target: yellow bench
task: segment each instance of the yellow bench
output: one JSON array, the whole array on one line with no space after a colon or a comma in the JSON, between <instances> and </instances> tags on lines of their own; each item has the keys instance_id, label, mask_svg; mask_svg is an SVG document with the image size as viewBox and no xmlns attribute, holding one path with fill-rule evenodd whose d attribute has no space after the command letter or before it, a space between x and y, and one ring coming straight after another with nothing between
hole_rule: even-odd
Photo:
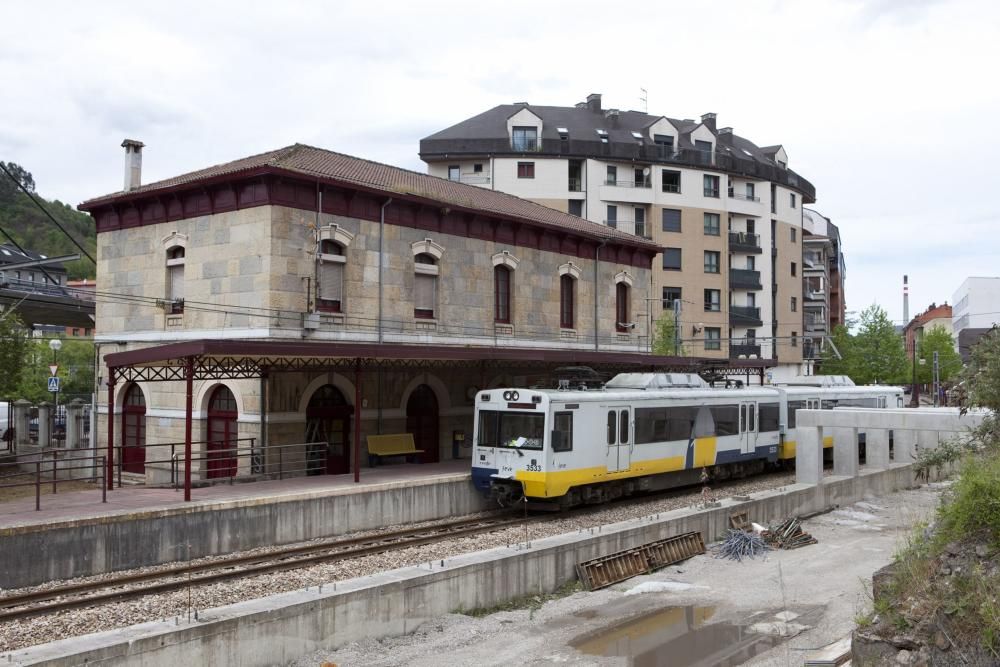
<instances>
[{"instance_id":1,"label":"yellow bench","mask_svg":"<svg viewBox=\"0 0 1000 667\"><path fill-rule=\"evenodd\" d=\"M367 446L371 464L375 465L381 457L406 456L420 454L425 450L416 449L412 433L407 433L399 434L367 435Z\"/></svg>"}]
</instances>

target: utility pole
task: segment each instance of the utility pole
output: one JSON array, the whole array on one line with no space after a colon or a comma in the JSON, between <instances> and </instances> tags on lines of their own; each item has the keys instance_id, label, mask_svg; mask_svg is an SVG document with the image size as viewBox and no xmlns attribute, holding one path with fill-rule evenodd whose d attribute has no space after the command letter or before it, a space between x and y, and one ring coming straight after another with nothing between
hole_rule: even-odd
<instances>
[{"instance_id":1,"label":"utility pole","mask_svg":"<svg viewBox=\"0 0 1000 667\"><path fill-rule=\"evenodd\" d=\"M939 355L938 351L933 351L933 386L934 396L933 403L935 407L939 406L940 385L939 364Z\"/></svg>"},{"instance_id":2,"label":"utility pole","mask_svg":"<svg viewBox=\"0 0 1000 667\"><path fill-rule=\"evenodd\" d=\"M680 356L680 325L681 303L681 299L675 299L673 303L674 327L674 356Z\"/></svg>"}]
</instances>

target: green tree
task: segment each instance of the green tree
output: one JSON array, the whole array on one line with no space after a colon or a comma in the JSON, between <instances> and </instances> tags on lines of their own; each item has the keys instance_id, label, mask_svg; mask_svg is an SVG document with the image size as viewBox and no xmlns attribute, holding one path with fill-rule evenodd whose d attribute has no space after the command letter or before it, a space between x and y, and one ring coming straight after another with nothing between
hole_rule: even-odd
<instances>
[{"instance_id":1,"label":"green tree","mask_svg":"<svg viewBox=\"0 0 1000 667\"><path fill-rule=\"evenodd\" d=\"M77 397L88 401L93 391L93 382L94 346L93 342L84 340L62 339L63 345L56 356L59 368L58 372L61 382L60 393L58 400L61 405ZM29 352L18 391L20 396L34 403L45 401L52 402L52 394L47 391L47 379L50 375L49 365L53 362L53 355L47 340L35 340L30 342Z\"/></svg>"},{"instance_id":2,"label":"green tree","mask_svg":"<svg viewBox=\"0 0 1000 667\"><path fill-rule=\"evenodd\" d=\"M996 413L1000 413L1000 328L995 326L992 330L981 336L970 352L969 361L960 375L961 403L966 406L988 408L994 412L993 427L999 426L995 423Z\"/></svg>"},{"instance_id":3,"label":"green tree","mask_svg":"<svg viewBox=\"0 0 1000 667\"><path fill-rule=\"evenodd\" d=\"M907 366L907 360L903 339L896 331L885 310L875 303L861 312L858 334L854 337L853 370L852 378L856 384L884 383L895 383L904 381Z\"/></svg>"},{"instance_id":4,"label":"green tree","mask_svg":"<svg viewBox=\"0 0 1000 667\"><path fill-rule=\"evenodd\" d=\"M0 397L7 399L18 399L18 387L24 372L26 361L31 343L27 331L23 326L17 315L11 312L0 313Z\"/></svg>"},{"instance_id":5,"label":"green tree","mask_svg":"<svg viewBox=\"0 0 1000 667\"><path fill-rule=\"evenodd\" d=\"M933 382L933 353L937 351L939 362L939 377L942 382L948 382L955 378L962 369L963 365L960 355L955 351L954 338L943 326L936 325L925 332L918 346L918 358L926 360L924 364L917 367L917 373L918 381L925 384Z\"/></svg>"},{"instance_id":6,"label":"green tree","mask_svg":"<svg viewBox=\"0 0 1000 667\"><path fill-rule=\"evenodd\" d=\"M847 327L843 325L837 325L831 335L829 341L824 345L820 367L820 373L826 375L847 375L852 377L856 374L855 361L856 355L854 347L854 338L850 333Z\"/></svg>"},{"instance_id":7,"label":"green tree","mask_svg":"<svg viewBox=\"0 0 1000 667\"><path fill-rule=\"evenodd\" d=\"M672 313L666 313L659 318L655 323L653 329L652 352L657 355L670 356L686 356L686 352L682 343L676 351L675 344L676 329Z\"/></svg>"}]
</instances>

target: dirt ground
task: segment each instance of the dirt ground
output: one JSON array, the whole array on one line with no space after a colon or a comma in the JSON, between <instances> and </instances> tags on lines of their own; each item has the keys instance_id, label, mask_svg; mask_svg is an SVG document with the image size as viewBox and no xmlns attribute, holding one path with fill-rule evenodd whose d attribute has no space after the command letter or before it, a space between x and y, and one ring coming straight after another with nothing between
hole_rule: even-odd
<instances>
[{"instance_id":1,"label":"dirt ground","mask_svg":"<svg viewBox=\"0 0 1000 667\"><path fill-rule=\"evenodd\" d=\"M921 488L866 500L804 522L804 529L816 537L819 543L791 551L772 551L765 557L739 563L714 557L710 553L602 591L580 592L542 604L540 608L501 612L478 618L452 613L425 624L409 636L353 643L333 652L316 653L294 663L300 666L334 663L340 667L358 665L396 666L487 665L633 665L629 658L582 654L572 645L613 634L623 624L638 617L658 618L672 607L695 606L700 626L719 629L775 620L775 615L786 609L800 615L789 623L795 636L758 647L758 654L743 664L762 666L800 666L809 652L848 635L854 627L854 619L870 609L870 575L890 561L916 524L929 518L938 502L942 485L926 485ZM678 667L688 664L674 656L663 662L647 656L638 664L667 664ZM723 649L727 643L722 632L710 636ZM618 634L619 645L630 640Z\"/></svg>"},{"instance_id":2,"label":"dirt ground","mask_svg":"<svg viewBox=\"0 0 1000 667\"><path fill-rule=\"evenodd\" d=\"M4 477L0 482L0 504L10 501L28 497L34 497L36 492L34 484L34 475L29 473L15 476L8 472L0 472ZM58 483L57 491L59 494L99 488L97 484L90 482L66 480ZM43 481L40 491L42 496L52 494L52 483ZM7 485L31 483L25 486L7 486ZM43 506L45 501L43 496L42 500Z\"/></svg>"}]
</instances>

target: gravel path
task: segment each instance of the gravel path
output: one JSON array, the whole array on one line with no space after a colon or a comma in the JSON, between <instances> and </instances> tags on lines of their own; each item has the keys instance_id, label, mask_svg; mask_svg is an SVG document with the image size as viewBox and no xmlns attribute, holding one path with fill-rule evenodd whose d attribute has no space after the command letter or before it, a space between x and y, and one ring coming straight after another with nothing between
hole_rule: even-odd
<instances>
[{"instance_id":1,"label":"gravel path","mask_svg":"<svg viewBox=\"0 0 1000 667\"><path fill-rule=\"evenodd\" d=\"M270 595L369 575L384 571L506 545L527 539L531 540L641 517L694 505L701 500L700 490L667 497L619 502L582 514L500 530L491 533L455 538L438 543L295 570L231 580L159 595L6 623L0 629L0 651L9 651L49 641L123 627L147 621L188 615L190 594L190 609L203 610ZM750 494L794 484L794 472L781 472L718 485L713 492L719 497ZM7 593L37 590L72 582L92 581L110 578L121 572L49 584ZM394 526L375 531L366 531L355 536L372 535L400 529ZM265 553L289 546L256 549L245 553ZM146 573L166 566L129 571ZM216 558L205 558L191 562L207 562Z\"/></svg>"}]
</instances>

